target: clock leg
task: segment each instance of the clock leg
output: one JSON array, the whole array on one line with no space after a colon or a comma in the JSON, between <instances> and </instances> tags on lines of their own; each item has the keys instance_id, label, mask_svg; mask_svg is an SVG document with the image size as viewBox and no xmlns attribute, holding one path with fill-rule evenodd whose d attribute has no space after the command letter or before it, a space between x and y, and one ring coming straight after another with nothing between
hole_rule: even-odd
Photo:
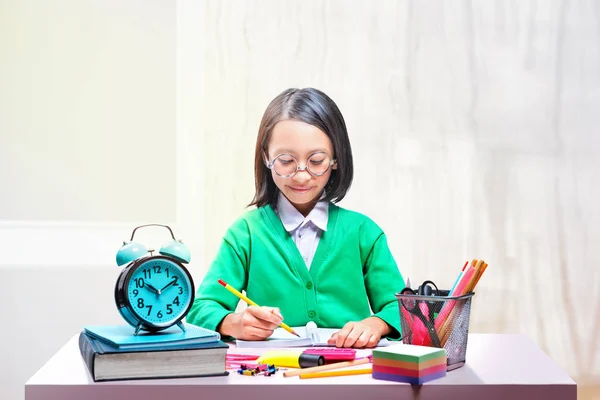
<instances>
[{"instance_id":1,"label":"clock leg","mask_svg":"<svg viewBox=\"0 0 600 400\"><path fill-rule=\"evenodd\" d=\"M134 335L135 336L137 336L143 325L140 323L136 328Z\"/></svg>"},{"instance_id":2,"label":"clock leg","mask_svg":"<svg viewBox=\"0 0 600 400\"><path fill-rule=\"evenodd\" d=\"M184 326L182 321L179 321L177 324L178 327L184 332L186 331L185 326Z\"/></svg>"}]
</instances>

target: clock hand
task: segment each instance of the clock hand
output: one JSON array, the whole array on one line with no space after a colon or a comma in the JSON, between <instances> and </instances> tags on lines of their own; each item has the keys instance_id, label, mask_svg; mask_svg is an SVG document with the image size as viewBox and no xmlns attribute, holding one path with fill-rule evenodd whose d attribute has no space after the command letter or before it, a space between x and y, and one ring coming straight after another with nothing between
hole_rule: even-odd
<instances>
[{"instance_id":1,"label":"clock hand","mask_svg":"<svg viewBox=\"0 0 600 400\"><path fill-rule=\"evenodd\" d=\"M162 291L162 290L157 289L152 285L151 284L144 281L144 285L148 287L150 290L154 292L158 295L160 295Z\"/></svg>"},{"instance_id":2,"label":"clock hand","mask_svg":"<svg viewBox=\"0 0 600 400\"><path fill-rule=\"evenodd\" d=\"M176 280L173 280L171 281L165 286L159 291L162 292L166 289L175 284Z\"/></svg>"}]
</instances>

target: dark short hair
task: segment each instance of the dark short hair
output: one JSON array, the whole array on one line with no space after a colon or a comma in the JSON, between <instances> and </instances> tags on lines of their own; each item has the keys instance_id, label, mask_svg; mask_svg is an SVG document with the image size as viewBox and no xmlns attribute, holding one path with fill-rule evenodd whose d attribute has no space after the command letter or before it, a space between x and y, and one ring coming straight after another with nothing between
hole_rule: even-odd
<instances>
[{"instance_id":1,"label":"dark short hair","mask_svg":"<svg viewBox=\"0 0 600 400\"><path fill-rule=\"evenodd\" d=\"M344 119L339 109L333 100L324 93L314 88L292 88L284 91L271 101L264 113L260 124L255 151L255 196L249 206L255 205L259 207L269 204L273 206L277 203L278 190L272 178L271 171L266 167L264 159L274 126L280 121L289 119L301 121L316 127L325 133L331 141L333 146L333 156L337 162L337 169L331 171L329 180L325 187L327 201L338 202L344 198L351 185L353 178L353 161L351 147Z\"/></svg>"}]
</instances>

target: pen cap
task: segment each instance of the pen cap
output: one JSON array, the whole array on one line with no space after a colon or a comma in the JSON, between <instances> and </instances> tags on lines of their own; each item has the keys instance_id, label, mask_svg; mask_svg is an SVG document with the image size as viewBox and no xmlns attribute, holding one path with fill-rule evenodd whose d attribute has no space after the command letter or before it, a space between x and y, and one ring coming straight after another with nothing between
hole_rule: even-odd
<instances>
[{"instance_id":1,"label":"pen cap","mask_svg":"<svg viewBox=\"0 0 600 400\"><path fill-rule=\"evenodd\" d=\"M324 365L325 361L324 357L322 356L323 355L302 353L299 357L298 363L301 368L305 368L319 366Z\"/></svg>"}]
</instances>

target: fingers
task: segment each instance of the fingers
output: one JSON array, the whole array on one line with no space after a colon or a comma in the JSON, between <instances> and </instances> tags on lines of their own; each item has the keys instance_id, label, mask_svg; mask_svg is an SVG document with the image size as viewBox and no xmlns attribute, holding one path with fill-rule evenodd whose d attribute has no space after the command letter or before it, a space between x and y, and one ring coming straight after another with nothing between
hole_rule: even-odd
<instances>
[{"instance_id":1,"label":"fingers","mask_svg":"<svg viewBox=\"0 0 600 400\"><path fill-rule=\"evenodd\" d=\"M270 310L270 312L278 317L282 321L283 321L283 317L279 309L279 308L262 307L265 309ZM278 325L282 323L280 321Z\"/></svg>"},{"instance_id":2,"label":"fingers","mask_svg":"<svg viewBox=\"0 0 600 400\"><path fill-rule=\"evenodd\" d=\"M276 308L264 307L250 306L241 313L239 323L239 329L241 333L239 338L246 340L261 340L270 336L273 332L282 322L282 318L280 310Z\"/></svg>"},{"instance_id":3,"label":"fingers","mask_svg":"<svg viewBox=\"0 0 600 400\"><path fill-rule=\"evenodd\" d=\"M377 347L381 339L381 335L377 333L373 333L375 334L372 334L367 343L364 347L368 348L372 348Z\"/></svg>"},{"instance_id":4,"label":"fingers","mask_svg":"<svg viewBox=\"0 0 600 400\"><path fill-rule=\"evenodd\" d=\"M253 326L246 326L242 328L241 333L238 338L244 340L263 340L268 338L273 332L273 330L264 329Z\"/></svg>"},{"instance_id":5,"label":"fingers","mask_svg":"<svg viewBox=\"0 0 600 400\"><path fill-rule=\"evenodd\" d=\"M362 332L355 328L356 322L349 322L338 332L336 342L336 347L352 347L359 337Z\"/></svg>"},{"instance_id":6,"label":"fingers","mask_svg":"<svg viewBox=\"0 0 600 400\"><path fill-rule=\"evenodd\" d=\"M348 347L363 348L367 347L369 348L376 347L381 337L379 332L371 327L365 324L357 322L348 322L341 330L336 333L328 340L328 344L334 344L338 347Z\"/></svg>"},{"instance_id":7,"label":"fingers","mask_svg":"<svg viewBox=\"0 0 600 400\"><path fill-rule=\"evenodd\" d=\"M281 324L283 319L279 310L267 307L263 307L249 306L243 313L242 319L250 325L264 329L269 329L274 330Z\"/></svg>"},{"instance_id":8,"label":"fingers","mask_svg":"<svg viewBox=\"0 0 600 400\"><path fill-rule=\"evenodd\" d=\"M338 333L336 332L328 339L327 344L332 345L336 345L337 341Z\"/></svg>"}]
</instances>

